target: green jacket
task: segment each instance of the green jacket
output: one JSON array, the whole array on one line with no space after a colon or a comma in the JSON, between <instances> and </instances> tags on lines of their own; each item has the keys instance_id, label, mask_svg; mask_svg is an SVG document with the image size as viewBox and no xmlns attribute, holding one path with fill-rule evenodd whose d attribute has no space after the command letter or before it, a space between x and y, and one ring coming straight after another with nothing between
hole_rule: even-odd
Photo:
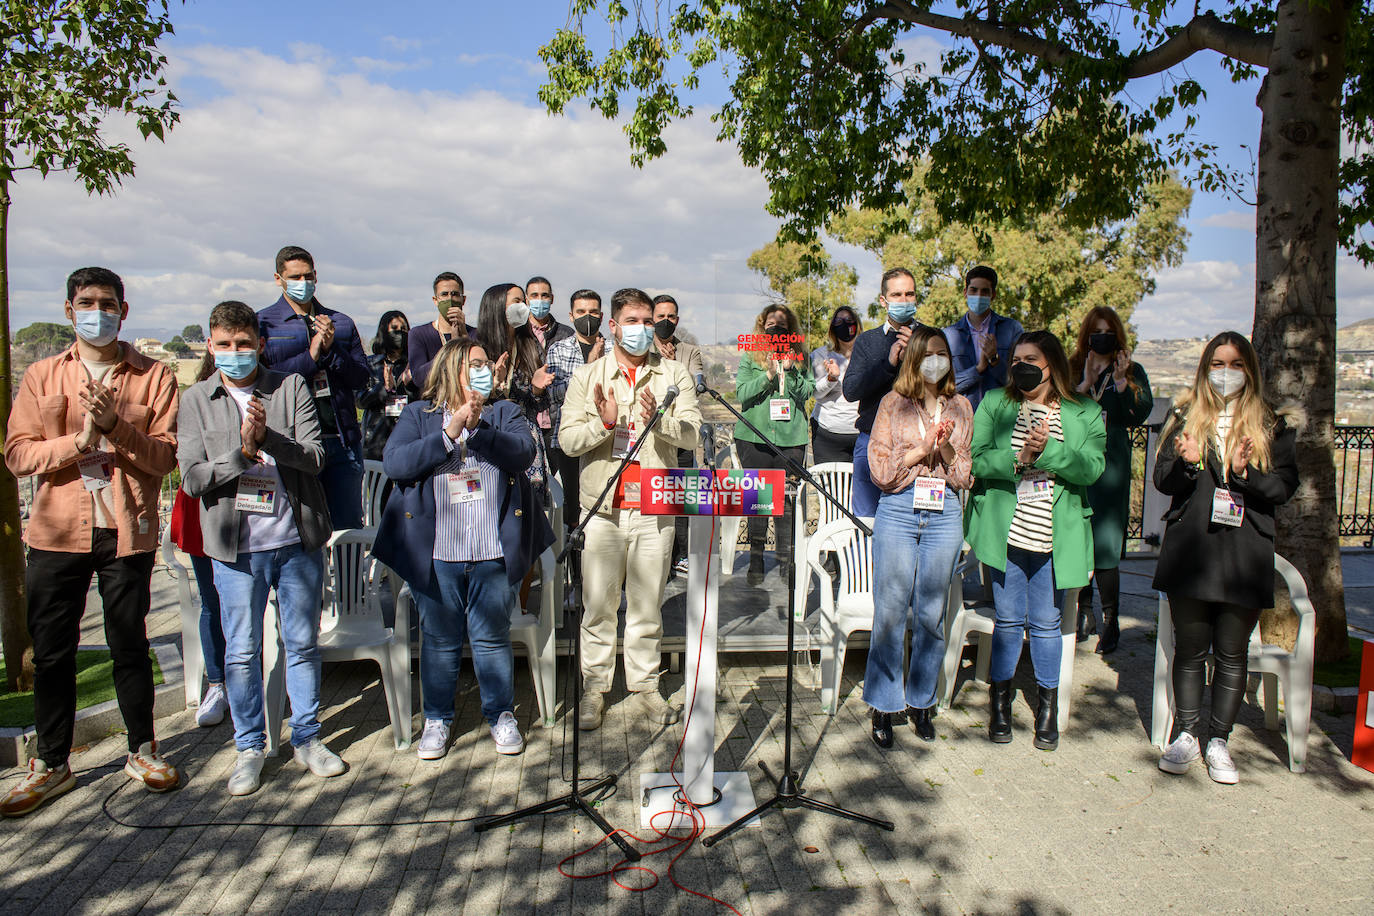
<instances>
[{"instance_id":1,"label":"green jacket","mask_svg":"<svg viewBox=\"0 0 1374 916\"><path fill-rule=\"evenodd\" d=\"M1052 514L1053 537L1052 556L1056 589L1086 586L1093 566L1093 545L1090 520L1092 513L1086 497L1087 488L1103 472L1106 433L1099 406L1091 400L1063 400L1060 410L1064 442L1051 438L1033 467L1054 473L1056 481ZM976 411L972 443L972 470L975 481L964 517L965 538L981 562L1005 572L1007 555L1007 537L1015 510L1017 478L1013 470L1015 454L1010 443L1020 405L1000 389L986 395Z\"/></svg>"},{"instance_id":2,"label":"green jacket","mask_svg":"<svg viewBox=\"0 0 1374 916\"><path fill-rule=\"evenodd\" d=\"M783 375L784 394L779 395L777 378L769 379L765 368L756 361L754 354L746 353L740 360L735 391L743 414L775 445L782 447L805 446L809 439L809 422L805 405L816 389L809 360L801 356L799 367L788 370ZM792 403L791 419L786 421L774 421L770 419L770 399L786 396ZM757 436L742 423L736 422L735 438L760 444Z\"/></svg>"}]
</instances>

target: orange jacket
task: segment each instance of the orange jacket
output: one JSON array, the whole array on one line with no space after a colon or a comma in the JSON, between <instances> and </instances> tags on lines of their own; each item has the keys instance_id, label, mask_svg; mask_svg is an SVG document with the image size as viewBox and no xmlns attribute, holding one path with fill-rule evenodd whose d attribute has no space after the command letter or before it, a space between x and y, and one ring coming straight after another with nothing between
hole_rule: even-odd
<instances>
[{"instance_id":1,"label":"orange jacket","mask_svg":"<svg viewBox=\"0 0 1374 916\"><path fill-rule=\"evenodd\" d=\"M37 475L37 490L24 538L31 548L74 553L91 550L94 507L79 473L76 439L86 416L78 397L89 377L74 345L64 353L39 361L28 368L13 406L4 444L6 464L17 477ZM168 366L137 353L129 343L120 342L121 359L104 381L115 389L116 426L105 437L116 457L105 499L116 525L118 556L155 550L159 542L158 499L163 477L176 466L177 383Z\"/></svg>"}]
</instances>

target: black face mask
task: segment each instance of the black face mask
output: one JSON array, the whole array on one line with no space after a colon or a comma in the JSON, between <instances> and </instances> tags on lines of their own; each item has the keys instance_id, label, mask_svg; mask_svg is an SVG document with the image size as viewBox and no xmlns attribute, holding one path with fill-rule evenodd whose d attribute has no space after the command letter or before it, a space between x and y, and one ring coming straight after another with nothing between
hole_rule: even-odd
<instances>
[{"instance_id":1,"label":"black face mask","mask_svg":"<svg viewBox=\"0 0 1374 916\"><path fill-rule=\"evenodd\" d=\"M1044 379L1043 369L1029 363L1021 362L1012 366L1010 372L1012 382L1023 392L1030 392L1039 386Z\"/></svg>"},{"instance_id":2,"label":"black face mask","mask_svg":"<svg viewBox=\"0 0 1374 916\"><path fill-rule=\"evenodd\" d=\"M831 330L837 341L846 342L853 340L857 333L857 327L854 323L846 321L837 321L831 323Z\"/></svg>"},{"instance_id":3,"label":"black face mask","mask_svg":"<svg viewBox=\"0 0 1374 916\"><path fill-rule=\"evenodd\" d=\"M665 341L671 339L675 333L676 327L676 322L666 318L655 322L654 327L655 336L659 339Z\"/></svg>"},{"instance_id":4,"label":"black face mask","mask_svg":"<svg viewBox=\"0 0 1374 916\"><path fill-rule=\"evenodd\" d=\"M589 339L595 337L599 329L601 322L600 317L588 314L576 318L573 323L576 330L582 337Z\"/></svg>"},{"instance_id":5,"label":"black face mask","mask_svg":"<svg viewBox=\"0 0 1374 916\"><path fill-rule=\"evenodd\" d=\"M400 330L391 330L387 332L387 336L391 349L397 350L405 352L407 345L408 333L405 329Z\"/></svg>"},{"instance_id":6,"label":"black face mask","mask_svg":"<svg viewBox=\"0 0 1374 916\"><path fill-rule=\"evenodd\" d=\"M772 335L784 335L788 333L787 325L777 324L769 324L764 329L765 333Z\"/></svg>"},{"instance_id":7,"label":"black face mask","mask_svg":"<svg viewBox=\"0 0 1374 916\"><path fill-rule=\"evenodd\" d=\"M1088 346L1092 351L1101 355L1111 355L1119 350L1119 344L1117 336L1114 332L1092 333L1088 339Z\"/></svg>"}]
</instances>

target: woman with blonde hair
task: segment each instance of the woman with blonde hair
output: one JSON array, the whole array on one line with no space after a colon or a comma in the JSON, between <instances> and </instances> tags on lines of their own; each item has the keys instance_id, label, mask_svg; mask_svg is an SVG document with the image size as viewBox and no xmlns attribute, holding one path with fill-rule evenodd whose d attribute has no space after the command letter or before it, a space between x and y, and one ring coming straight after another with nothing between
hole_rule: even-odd
<instances>
[{"instance_id":1,"label":"woman with blonde hair","mask_svg":"<svg viewBox=\"0 0 1374 916\"><path fill-rule=\"evenodd\" d=\"M892 715L905 710L919 739L929 742L936 738L933 721L938 676L944 653L944 608L954 568L963 540L959 494L971 486L973 410L967 398L957 393L945 333L937 328L918 326L913 330L892 389L880 402L869 442L869 465L872 482L881 490L873 528L874 612L863 697L872 709L872 738L883 749L893 746ZM902 672L907 623L913 626L909 666Z\"/></svg>"},{"instance_id":2,"label":"woman with blonde hair","mask_svg":"<svg viewBox=\"0 0 1374 916\"><path fill-rule=\"evenodd\" d=\"M1192 388L1180 397L1161 435L1154 473L1154 485L1171 499L1153 587L1167 595L1174 629L1175 654L1172 675L1175 700L1174 738L1157 764L1165 772L1182 775L1203 753L1199 740L1202 694L1208 653L1214 657L1209 739L1204 753L1209 776L1220 784L1236 784L1239 778L1227 744L1246 685L1248 640L1262 609L1273 606L1275 510L1291 498L1299 482L1292 412L1276 410L1266 398L1254 348L1245 337L1229 330L1214 337L1204 349Z\"/></svg>"}]
</instances>

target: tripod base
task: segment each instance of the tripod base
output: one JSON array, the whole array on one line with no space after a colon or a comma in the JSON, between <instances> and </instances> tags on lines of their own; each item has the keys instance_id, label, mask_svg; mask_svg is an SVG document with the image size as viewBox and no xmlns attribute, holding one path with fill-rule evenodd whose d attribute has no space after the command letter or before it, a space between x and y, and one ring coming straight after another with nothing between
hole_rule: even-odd
<instances>
[{"instance_id":1,"label":"tripod base","mask_svg":"<svg viewBox=\"0 0 1374 916\"><path fill-rule=\"evenodd\" d=\"M582 792L593 793L617 783L617 776L612 774L582 786L579 790L532 806L489 818L476 824L474 832L482 832L532 816L568 811L579 812L591 819L620 849L628 861L635 862L641 860L641 854L632 847L624 837L618 834L584 796Z\"/></svg>"},{"instance_id":2,"label":"tripod base","mask_svg":"<svg viewBox=\"0 0 1374 916\"><path fill-rule=\"evenodd\" d=\"M771 808L795 808L802 807L869 824L890 831L895 831L895 823L862 814L806 796L795 773L784 773L781 778L775 778L767 766L761 762L760 766L766 776L778 786L777 794L717 833L702 840L703 847L711 847L751 822L757 823L758 816Z\"/></svg>"},{"instance_id":3,"label":"tripod base","mask_svg":"<svg viewBox=\"0 0 1374 916\"><path fill-rule=\"evenodd\" d=\"M640 775L641 793L640 826L664 829L689 829L693 826L691 815L683 811L673 814L678 783L689 786L685 774L651 773ZM714 777L714 788L719 794L719 800L712 804L710 798L698 803L697 815L707 827L720 827L731 823L755 807L755 798L747 774L743 772L715 772ZM756 826L759 822L756 816L744 826Z\"/></svg>"}]
</instances>

